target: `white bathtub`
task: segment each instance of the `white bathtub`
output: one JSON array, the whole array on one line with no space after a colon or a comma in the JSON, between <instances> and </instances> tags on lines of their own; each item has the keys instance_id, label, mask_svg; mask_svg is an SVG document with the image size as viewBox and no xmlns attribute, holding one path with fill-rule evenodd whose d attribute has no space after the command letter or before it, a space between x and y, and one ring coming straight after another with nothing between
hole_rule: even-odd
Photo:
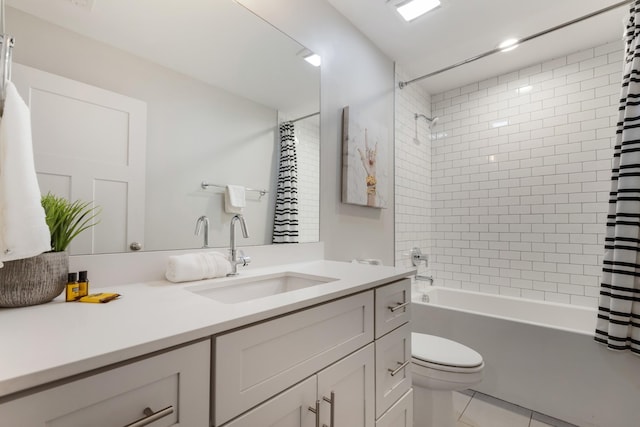
<instances>
[{"instance_id":1,"label":"white bathtub","mask_svg":"<svg viewBox=\"0 0 640 427\"><path fill-rule=\"evenodd\" d=\"M415 294L412 309L413 331L442 336L463 343L482 354L486 365L484 379L476 390L583 427L640 427L640 357L627 352L621 353L608 350L593 340L596 310L564 304L550 303L445 288L433 287L428 292L430 302L421 302L421 294Z\"/></svg>"}]
</instances>

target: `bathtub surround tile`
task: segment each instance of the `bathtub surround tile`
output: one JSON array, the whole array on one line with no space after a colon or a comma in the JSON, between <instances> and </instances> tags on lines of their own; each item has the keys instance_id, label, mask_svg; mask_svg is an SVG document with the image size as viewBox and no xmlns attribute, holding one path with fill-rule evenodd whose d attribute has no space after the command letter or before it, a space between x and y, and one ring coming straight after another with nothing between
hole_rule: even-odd
<instances>
[{"instance_id":1,"label":"bathtub surround tile","mask_svg":"<svg viewBox=\"0 0 640 427\"><path fill-rule=\"evenodd\" d=\"M460 105L453 106L452 101L461 102L463 98L456 98L474 91L475 85L465 88L465 93L459 89L432 97L417 85L409 85L405 89L396 91L395 108L395 167L395 258L397 266L411 267L410 252L413 247L418 247L432 259L431 246L431 230L438 225L430 220L433 207L431 194L432 188L432 178L445 191L444 184L452 184L451 175L447 177L440 173L432 174L432 146L437 134L429 132L427 121L422 118L415 120L415 114L423 114L431 118L431 104L437 105L442 109L457 108L460 112ZM403 74L402 70L396 69L396 81L406 81L411 77ZM427 275L431 274L422 263L419 268L419 274Z\"/></svg>"},{"instance_id":2,"label":"bathtub surround tile","mask_svg":"<svg viewBox=\"0 0 640 427\"><path fill-rule=\"evenodd\" d=\"M431 268L436 285L479 289L480 291L580 305L596 305L596 299L590 289L599 283L603 249L612 151L615 135L620 71L622 67L622 46L620 42L611 42L477 83L432 96L431 114L441 118L434 131L439 137L430 141L431 174L430 197L423 209L433 228L426 238L431 244ZM469 230L437 230L441 225L466 224ZM469 265L495 269L490 275L480 269L470 270ZM477 254L454 252L452 248L479 250Z\"/></svg>"}]
</instances>

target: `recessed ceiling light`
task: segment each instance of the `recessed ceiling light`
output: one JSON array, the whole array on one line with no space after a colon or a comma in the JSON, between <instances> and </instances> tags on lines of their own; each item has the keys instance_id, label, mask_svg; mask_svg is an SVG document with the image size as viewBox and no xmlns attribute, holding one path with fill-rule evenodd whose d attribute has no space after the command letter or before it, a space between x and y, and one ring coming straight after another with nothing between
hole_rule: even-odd
<instances>
[{"instance_id":1,"label":"recessed ceiling light","mask_svg":"<svg viewBox=\"0 0 640 427\"><path fill-rule=\"evenodd\" d=\"M507 52L512 50L518 47L518 40L519 39L511 38L502 42L498 47L503 52Z\"/></svg>"},{"instance_id":2,"label":"recessed ceiling light","mask_svg":"<svg viewBox=\"0 0 640 427\"><path fill-rule=\"evenodd\" d=\"M307 62L316 67L319 67L321 64L321 58L318 54L312 53L310 54L304 57L304 58Z\"/></svg>"},{"instance_id":3,"label":"recessed ceiling light","mask_svg":"<svg viewBox=\"0 0 640 427\"><path fill-rule=\"evenodd\" d=\"M95 0L69 0L70 3L75 6L91 11L94 6Z\"/></svg>"},{"instance_id":4,"label":"recessed ceiling light","mask_svg":"<svg viewBox=\"0 0 640 427\"><path fill-rule=\"evenodd\" d=\"M411 21L435 8L440 5L440 0L408 0L398 5L396 8L399 14L407 21Z\"/></svg>"}]
</instances>

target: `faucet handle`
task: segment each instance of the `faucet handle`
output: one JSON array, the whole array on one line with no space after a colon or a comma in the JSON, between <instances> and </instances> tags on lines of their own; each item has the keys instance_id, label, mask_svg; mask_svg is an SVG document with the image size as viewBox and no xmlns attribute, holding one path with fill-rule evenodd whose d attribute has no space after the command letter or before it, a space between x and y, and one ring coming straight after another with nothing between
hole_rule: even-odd
<instances>
[{"instance_id":1,"label":"faucet handle","mask_svg":"<svg viewBox=\"0 0 640 427\"><path fill-rule=\"evenodd\" d=\"M248 265L251 261L251 257L249 256L245 256L244 251L242 250L238 250L238 254L239 256L238 258L242 265L243 266L244 266Z\"/></svg>"}]
</instances>

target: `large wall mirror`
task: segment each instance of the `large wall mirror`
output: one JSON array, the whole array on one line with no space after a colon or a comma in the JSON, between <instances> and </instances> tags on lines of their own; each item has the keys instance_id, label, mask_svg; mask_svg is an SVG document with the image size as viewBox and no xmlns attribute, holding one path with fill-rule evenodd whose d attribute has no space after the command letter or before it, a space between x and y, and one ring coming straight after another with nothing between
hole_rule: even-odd
<instances>
[{"instance_id":1,"label":"large wall mirror","mask_svg":"<svg viewBox=\"0 0 640 427\"><path fill-rule=\"evenodd\" d=\"M194 234L197 218L207 216L210 225L209 247L228 247L231 215L224 210L224 186L237 185L260 191L247 191L244 213L251 237L239 241L240 246L271 244L277 183L280 139L279 123L294 120L298 161L299 229L301 243L319 240L319 69L304 60L312 52L232 0L99 0L83 2L64 0L7 0L6 29L15 39L13 81L31 108L35 157L42 192L50 191L74 199L94 200L102 209L100 224L74 241L71 254L127 252L135 241L145 250L202 248L203 236ZM214 185L202 188L203 180Z\"/></svg>"}]
</instances>

